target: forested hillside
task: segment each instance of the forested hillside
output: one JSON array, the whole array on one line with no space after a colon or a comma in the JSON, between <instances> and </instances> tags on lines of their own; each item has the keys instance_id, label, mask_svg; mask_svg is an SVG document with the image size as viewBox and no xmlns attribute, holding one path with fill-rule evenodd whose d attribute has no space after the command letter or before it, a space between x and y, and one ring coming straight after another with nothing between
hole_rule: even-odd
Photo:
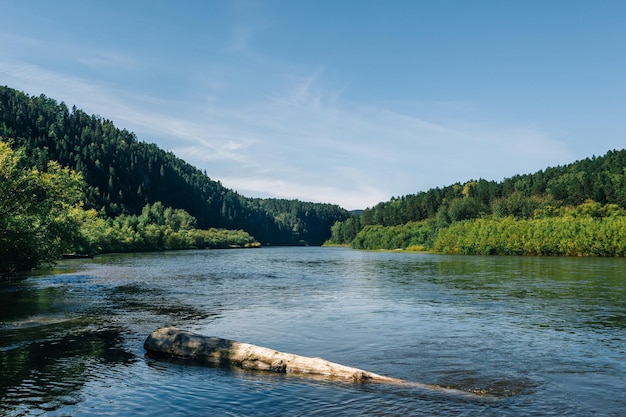
<instances>
[{"instance_id":1,"label":"forested hillside","mask_svg":"<svg viewBox=\"0 0 626 417\"><path fill-rule=\"evenodd\" d=\"M6 142L0 141L0 280L5 275L35 268L45 263L53 263L64 255L92 255L98 253L155 251L210 248L256 247L261 245L244 230L210 229L196 229L197 220L184 210L165 207L159 202L145 205L140 215L121 215L111 218L98 213L95 209L85 210L83 206L85 184L80 173L61 167L57 161L50 161L43 170L28 167L22 150L13 151Z\"/></svg>"},{"instance_id":2,"label":"forested hillside","mask_svg":"<svg viewBox=\"0 0 626 417\"><path fill-rule=\"evenodd\" d=\"M111 218L120 215L140 215L146 204L162 203L166 207L184 210L197 219L198 227L204 229L212 228L241 229L247 231L263 244L283 245L304 244L319 245L329 238L331 225L348 217L348 212L335 205L304 203L299 201L263 200L246 198L212 180L203 172L153 144L139 141L133 133L116 127L111 121L84 112L74 107L70 110L67 106L43 95L32 97L8 87L0 87L0 140L9 141L14 149L22 149L26 166L44 170L51 160L82 174L87 186L85 192L85 209L93 208Z\"/></svg>"},{"instance_id":3,"label":"forested hillside","mask_svg":"<svg viewBox=\"0 0 626 417\"><path fill-rule=\"evenodd\" d=\"M548 168L532 174L519 175L499 181L473 180L392 199L362 211L350 214L336 205L301 202L296 200L246 198L212 180L203 172L153 144L139 141L133 133L115 127L111 121L91 115L44 96L32 97L8 87L0 87L0 141L9 144L12 149L3 149L6 173L12 177L14 185L24 180L44 196L42 184L48 181L72 182L72 191L80 183L83 188L81 201L70 200L74 214L58 216L56 220L36 215L49 221L48 234L61 233L58 225L65 221L83 223L77 247L99 251L116 250L125 251L187 247L215 247L259 243L277 245L311 244L349 244L358 249L424 249L452 253L626 256L626 150L615 150L563 166ZM0 225L7 230L23 230L28 222L24 220L36 214L16 194L4 193L1 203L7 210ZM46 196L52 205L63 200L63 189L54 184L54 195ZM4 233L0 246L11 249L10 236ZM27 207L21 219L10 214L18 207ZM47 259L62 248L56 245L41 259ZM42 231L32 229L30 237ZM17 162L23 171L13 168ZM226 235L223 228L234 231Z\"/></svg>"},{"instance_id":4,"label":"forested hillside","mask_svg":"<svg viewBox=\"0 0 626 417\"><path fill-rule=\"evenodd\" d=\"M613 150L601 157L592 157L563 166L548 168L532 174L514 176L500 181L473 180L398 198L377 205L334 225L330 244L350 244L354 247L368 249L389 249L413 247L453 253L478 253L564 255L572 254L618 256L626 255L626 232L624 228L626 201L626 150ZM605 242L606 247L593 246L588 242L594 240Z\"/></svg>"}]
</instances>

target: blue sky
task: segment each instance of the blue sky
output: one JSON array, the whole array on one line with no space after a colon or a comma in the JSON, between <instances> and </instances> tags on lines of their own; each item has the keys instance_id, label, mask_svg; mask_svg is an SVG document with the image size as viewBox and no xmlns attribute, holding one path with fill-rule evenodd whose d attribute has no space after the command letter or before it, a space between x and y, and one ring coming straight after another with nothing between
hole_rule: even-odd
<instances>
[{"instance_id":1,"label":"blue sky","mask_svg":"<svg viewBox=\"0 0 626 417\"><path fill-rule=\"evenodd\" d=\"M211 178L249 197L277 197L338 204L348 209L366 208L391 198L478 178L498 181L516 174L529 173L624 147L626 134L626 1L569 0L527 1L443 0L375 1L321 0L247 1L192 0L180 1L94 1L0 0L0 83L36 95L42 94L114 121L117 126L135 132L140 140L156 144L206 171Z\"/></svg>"}]
</instances>

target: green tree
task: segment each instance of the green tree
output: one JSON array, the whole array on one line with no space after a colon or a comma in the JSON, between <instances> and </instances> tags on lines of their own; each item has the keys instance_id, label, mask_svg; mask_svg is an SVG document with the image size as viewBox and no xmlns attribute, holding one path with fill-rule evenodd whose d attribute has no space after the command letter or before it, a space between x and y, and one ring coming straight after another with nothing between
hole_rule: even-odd
<instances>
[{"instance_id":1,"label":"green tree","mask_svg":"<svg viewBox=\"0 0 626 417\"><path fill-rule=\"evenodd\" d=\"M0 272L10 272L31 269L45 262L51 262L59 258L62 253L74 245L79 235L82 190L83 184L81 175L61 166L55 162L49 162L45 171L20 167L22 153L13 151L6 142L0 142Z\"/></svg>"},{"instance_id":2,"label":"green tree","mask_svg":"<svg viewBox=\"0 0 626 417\"><path fill-rule=\"evenodd\" d=\"M133 133L118 128L109 120L87 114L73 106L70 111L67 106L43 95L32 97L11 88L0 86L0 137L14 138L14 146L24 149L25 163L45 171L48 161L54 160L64 166L82 173L87 186L84 198L84 207L113 218L122 215L140 215L146 203L154 204L160 202L166 207L184 210L196 219L199 228L214 228L243 229L263 242L275 245L301 244L320 245L330 237L330 227L337 221L345 220L349 214L337 206L290 201L285 204L270 202L266 205L257 199L248 199L212 180L203 172L155 145L139 141Z\"/></svg>"}]
</instances>

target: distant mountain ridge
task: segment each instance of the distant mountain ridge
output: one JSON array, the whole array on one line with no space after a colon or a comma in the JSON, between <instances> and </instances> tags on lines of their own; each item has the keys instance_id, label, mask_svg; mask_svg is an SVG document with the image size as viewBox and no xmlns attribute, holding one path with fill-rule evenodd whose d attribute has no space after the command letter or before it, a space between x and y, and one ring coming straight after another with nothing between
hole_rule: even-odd
<instances>
[{"instance_id":1,"label":"distant mountain ridge","mask_svg":"<svg viewBox=\"0 0 626 417\"><path fill-rule=\"evenodd\" d=\"M81 173L87 184L85 207L96 209L111 217L121 214L139 214L145 204L160 201L166 206L183 209L196 218L200 228L244 229L263 244L280 245L310 244L319 245L329 238L332 224L349 218L349 213L338 205L302 202L297 200L263 199L247 198L225 187L185 161L153 144L139 141L133 133L116 127L111 121L94 115L89 115L75 107L70 110L67 106L43 95L35 97L5 86L0 86L0 139L9 140L14 148L23 148L29 165L42 169L52 160Z\"/></svg>"}]
</instances>

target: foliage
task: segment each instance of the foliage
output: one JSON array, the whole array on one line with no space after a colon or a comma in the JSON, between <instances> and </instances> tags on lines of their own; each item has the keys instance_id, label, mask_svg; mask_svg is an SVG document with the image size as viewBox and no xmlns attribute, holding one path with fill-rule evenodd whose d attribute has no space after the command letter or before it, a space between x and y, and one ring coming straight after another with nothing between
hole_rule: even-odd
<instances>
[{"instance_id":1,"label":"foliage","mask_svg":"<svg viewBox=\"0 0 626 417\"><path fill-rule=\"evenodd\" d=\"M78 213L82 211L79 206L82 193L82 180L80 175L62 167L57 162L49 162L45 170L40 170L21 167L23 157L21 152L14 152L6 142L0 142L0 272L8 272L31 269L42 263L53 261L72 245L79 233Z\"/></svg>"},{"instance_id":2,"label":"foliage","mask_svg":"<svg viewBox=\"0 0 626 417\"><path fill-rule=\"evenodd\" d=\"M550 255L573 256L626 256L626 216L595 217L589 216L569 216L532 219L517 219L510 217L498 219L492 218L477 219L456 223L440 231L433 249L439 252L461 254L504 255Z\"/></svg>"},{"instance_id":3,"label":"foliage","mask_svg":"<svg viewBox=\"0 0 626 417\"><path fill-rule=\"evenodd\" d=\"M84 210L81 206L84 184L80 174L62 167L56 162L49 162L46 171L22 167L24 160L22 153L13 151L7 143L0 142L0 272L10 272L31 269L43 263L56 261L65 252L91 253L153 251L198 248L219 248L259 246L254 238L244 231L212 228L208 230L196 229L197 220L182 209L167 208L161 203L147 204L139 215L121 215L114 218L101 217L94 209Z\"/></svg>"},{"instance_id":4,"label":"foliage","mask_svg":"<svg viewBox=\"0 0 626 417\"><path fill-rule=\"evenodd\" d=\"M195 229L196 219L183 210L169 207L165 208L162 203L158 202L152 205L148 204L143 208L141 215L121 215L113 219L106 219L99 217L93 209L84 212L82 223L80 240L76 247L76 252L91 253L134 252L191 249L243 247L259 246L254 238L242 230L229 230L212 228L208 230Z\"/></svg>"},{"instance_id":5,"label":"foliage","mask_svg":"<svg viewBox=\"0 0 626 417\"><path fill-rule=\"evenodd\" d=\"M532 218L535 214L537 210L541 210L546 207L556 207L561 204L551 196L539 196L533 195L529 197L525 197L520 192L516 191L510 195L496 200L491 203L492 212L495 217L507 217L511 216L517 218L521 218L525 219Z\"/></svg>"},{"instance_id":6,"label":"foliage","mask_svg":"<svg viewBox=\"0 0 626 417\"><path fill-rule=\"evenodd\" d=\"M348 212L336 205L329 204L302 202L298 200L270 199L250 199L250 204L255 208L271 215L284 236L290 236L290 240L294 243L313 245L321 245L329 238L331 226L338 221L347 219L349 216Z\"/></svg>"},{"instance_id":7,"label":"foliage","mask_svg":"<svg viewBox=\"0 0 626 417\"><path fill-rule=\"evenodd\" d=\"M369 225L364 227L352 241L352 248L369 250L380 249L428 250L454 254L503 255L580 256L626 256L626 210L614 204L602 204L589 200L578 206L557 207L546 205L536 210L531 218L518 218L511 216L500 217L495 215L454 222L444 227L434 219L394 226Z\"/></svg>"},{"instance_id":8,"label":"foliage","mask_svg":"<svg viewBox=\"0 0 626 417\"><path fill-rule=\"evenodd\" d=\"M619 227L621 215L616 214L626 207L626 150L608 152L602 157L592 157L563 166L553 167L531 174L513 176L502 181L472 180L392 199L357 213L350 214L338 206L277 199L248 199L212 180L204 173L154 145L138 141L134 134L115 127L112 122L65 105L43 96L32 97L7 87L0 87L0 138L14 137L11 147L20 151L22 165L37 168L22 174L46 178L42 173L68 178L75 174L63 170L60 165L79 172L85 180L84 211L79 209L75 196L64 199L67 211L50 209L47 217L57 216L58 220L49 222L50 235L66 233L46 250L52 255L65 242L76 238L71 222L81 222L83 231L79 240L81 247L98 251L117 245L128 250L144 250L148 248L201 247L212 240L207 237L198 237L197 229L242 229L265 244L280 245L307 244L350 244L354 247L373 249L393 249L413 246L471 253L478 251L470 247L467 234L502 233L513 240L506 245L501 242L481 247L482 253L569 254L620 254L618 242L603 249L592 248L563 231L579 231L581 240L586 232L599 239L619 239L619 232L600 231L601 227ZM550 237L561 236L561 246L548 245L549 237L543 246L533 249L514 241L540 226L555 231ZM158 203L172 211L182 210L188 215L180 217L181 225L139 221ZM3 216L1 227L25 229L40 223L28 223L25 216ZM4 205L16 204L20 197L4 194ZM6 231L2 243L27 239L23 235L9 237ZM28 258L32 250L24 243L24 256ZM198 223L183 226L183 218ZM25 202L24 210L38 202ZM572 250L566 242L575 242ZM530 235L542 235L537 230Z\"/></svg>"},{"instance_id":9,"label":"foliage","mask_svg":"<svg viewBox=\"0 0 626 417\"><path fill-rule=\"evenodd\" d=\"M111 218L121 215L139 215L146 204L162 202L164 206L182 209L197 219L199 228L244 229L265 244L279 245L302 244L320 244L330 237L330 225L349 216L341 207L292 201L283 204L276 200L266 201L246 198L210 179L206 174L168 152L159 149L156 145L138 141L133 133L118 128L110 121L67 106L45 96L31 97L16 90L0 86L0 137L12 137L15 141L14 146L24 148L24 155L30 165L43 169L51 160L82 174L86 182L85 209L94 209Z\"/></svg>"},{"instance_id":10,"label":"foliage","mask_svg":"<svg viewBox=\"0 0 626 417\"><path fill-rule=\"evenodd\" d=\"M612 232L601 228L619 227L621 220L615 214L626 208L626 150L608 152L605 156L588 158L562 167L549 168L532 174L515 176L499 182L481 180L455 184L397 198L379 204L332 226L329 244L342 244L351 243L353 247L373 249L391 249L403 247L402 242L412 239L407 233L413 222L434 221L431 235L420 244L426 248L457 253L586 254L609 256L620 256L619 231ZM531 228L533 237L541 234L533 229L541 227L560 232L533 249L516 241L522 234L527 241ZM601 249L576 239L585 239L585 233L600 239L613 239L613 244ZM489 232L489 244L473 243L471 239L484 240ZM558 245L547 245L558 235L563 241ZM578 237L567 234L565 230L582 233ZM567 221L572 222L571 227L566 227ZM497 246L492 240L498 239Z\"/></svg>"},{"instance_id":11,"label":"foliage","mask_svg":"<svg viewBox=\"0 0 626 417\"><path fill-rule=\"evenodd\" d=\"M366 249L370 250L379 249L406 249L410 247L423 249L432 246L437 230L436 223L430 220L419 222L412 222L402 225L393 226L369 225L359 232L356 237L352 242L352 247L356 249Z\"/></svg>"},{"instance_id":12,"label":"foliage","mask_svg":"<svg viewBox=\"0 0 626 417\"><path fill-rule=\"evenodd\" d=\"M521 219L528 219L533 217L535 211L544 207L578 206L588 200L592 200L602 205L614 204L626 209L626 150L614 150L601 157L592 157L564 166L550 168L531 174L514 176L499 182L483 180L469 181L463 184L459 183L441 188L435 188L420 193L392 199L365 210L361 215L352 217L333 226L330 241L338 244L351 242L364 227L371 225L394 226L429 219L437 219L440 228L459 221L490 216L505 217L510 216Z\"/></svg>"}]
</instances>

